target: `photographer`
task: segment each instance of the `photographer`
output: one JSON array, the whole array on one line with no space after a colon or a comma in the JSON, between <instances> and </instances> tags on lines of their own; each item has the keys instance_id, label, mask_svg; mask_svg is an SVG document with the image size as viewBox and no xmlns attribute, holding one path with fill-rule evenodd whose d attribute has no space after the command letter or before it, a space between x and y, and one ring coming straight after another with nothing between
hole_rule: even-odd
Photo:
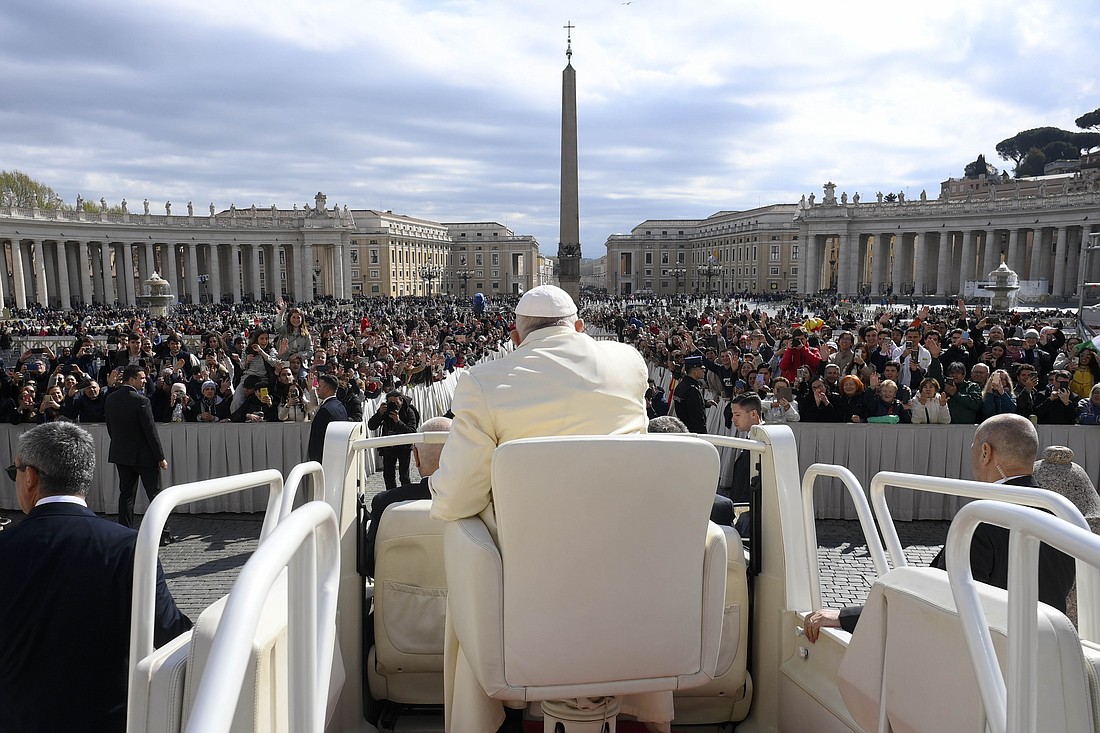
<instances>
[{"instance_id":1,"label":"photographer","mask_svg":"<svg viewBox=\"0 0 1100 733\"><path fill-rule=\"evenodd\" d=\"M1045 393L1045 398L1034 408L1040 424L1054 424L1071 425L1076 423L1077 399L1070 390L1070 384L1071 378L1069 372L1062 370L1052 372L1053 380Z\"/></svg>"},{"instance_id":2,"label":"photographer","mask_svg":"<svg viewBox=\"0 0 1100 733\"><path fill-rule=\"evenodd\" d=\"M978 420L978 415L982 402L982 395L981 388L977 383L966 380L966 366L960 362L953 362L948 368L943 392L947 395L952 424L976 424Z\"/></svg>"},{"instance_id":3,"label":"photographer","mask_svg":"<svg viewBox=\"0 0 1100 733\"><path fill-rule=\"evenodd\" d=\"M386 399L368 421L367 426L371 431L381 429L381 436L415 433L420 421L419 413L403 394L397 391L392 391L387 395ZM411 459L411 445L380 448L383 459L383 472L386 488L393 489L398 486L396 474L400 463L400 476L402 485L411 483L410 469Z\"/></svg>"},{"instance_id":4,"label":"photographer","mask_svg":"<svg viewBox=\"0 0 1100 733\"><path fill-rule=\"evenodd\" d=\"M278 419L283 422L305 422L313 415L309 402L303 398L303 392L297 384L292 384L289 388L285 401L278 408Z\"/></svg>"}]
</instances>

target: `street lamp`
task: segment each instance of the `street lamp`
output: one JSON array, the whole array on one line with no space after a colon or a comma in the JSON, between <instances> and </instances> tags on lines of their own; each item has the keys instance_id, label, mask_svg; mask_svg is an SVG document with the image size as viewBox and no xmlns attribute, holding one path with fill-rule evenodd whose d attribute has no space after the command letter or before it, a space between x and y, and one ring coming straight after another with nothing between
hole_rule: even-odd
<instances>
[{"instance_id":1,"label":"street lamp","mask_svg":"<svg viewBox=\"0 0 1100 733\"><path fill-rule=\"evenodd\" d=\"M712 254L707 260L707 264L703 265L698 268L698 273L706 278L707 284L706 293L708 297L711 295L711 284L712 278L720 273L720 268L715 257Z\"/></svg>"},{"instance_id":2,"label":"street lamp","mask_svg":"<svg viewBox=\"0 0 1100 733\"><path fill-rule=\"evenodd\" d=\"M456 277L462 281L462 289L464 298L467 294L467 281L471 278L475 276L475 272L468 270L458 270L453 273L455 277Z\"/></svg>"},{"instance_id":3,"label":"street lamp","mask_svg":"<svg viewBox=\"0 0 1100 733\"><path fill-rule=\"evenodd\" d=\"M428 296L432 295L432 280L441 277L443 271L441 267L436 265L427 265L420 268L420 276L427 282L426 293Z\"/></svg>"},{"instance_id":4,"label":"street lamp","mask_svg":"<svg viewBox=\"0 0 1100 733\"><path fill-rule=\"evenodd\" d=\"M687 269L682 267L668 269L668 274L674 277L677 284L677 292L679 289L679 284L683 282L687 273Z\"/></svg>"}]
</instances>

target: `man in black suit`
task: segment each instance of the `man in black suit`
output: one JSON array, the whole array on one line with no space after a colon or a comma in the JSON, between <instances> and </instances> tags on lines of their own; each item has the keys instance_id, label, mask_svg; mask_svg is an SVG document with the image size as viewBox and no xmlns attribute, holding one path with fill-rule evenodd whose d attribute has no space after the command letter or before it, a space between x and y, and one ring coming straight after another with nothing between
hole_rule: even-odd
<instances>
[{"instance_id":1,"label":"man in black suit","mask_svg":"<svg viewBox=\"0 0 1100 733\"><path fill-rule=\"evenodd\" d=\"M373 497L370 509L371 520L364 537L364 572L370 577L374 577L375 546L378 528L388 506L401 502L431 498L427 480L438 468L443 445L425 443L412 445L412 456L421 480L415 483L411 482L396 488L383 491ZM452 420L446 417L436 417L424 422L417 432L449 432Z\"/></svg>"},{"instance_id":2,"label":"man in black suit","mask_svg":"<svg viewBox=\"0 0 1100 733\"><path fill-rule=\"evenodd\" d=\"M321 462L323 453L325 436L329 424L334 421L347 421L346 409L336 396L339 385L338 379L330 374L323 374L318 377L317 395L320 401L319 406L313 418L311 427L307 453L308 460Z\"/></svg>"},{"instance_id":3,"label":"man in black suit","mask_svg":"<svg viewBox=\"0 0 1100 733\"><path fill-rule=\"evenodd\" d=\"M1035 458L1038 452L1038 436L1030 420L1015 414L1001 414L988 419L977 427L971 449L971 468L975 481L1035 487L1032 477ZM974 533L971 546L971 569L975 580L1001 588L1008 588L1009 531L1004 528L982 523ZM1065 613L1067 597L1075 579L1075 562L1073 558L1044 544L1040 548L1038 564L1038 593L1040 601ZM839 627L851 633L855 629L862 607L854 606L840 610L820 609L807 617L805 625L806 637L815 642L821 627ZM941 550L930 566L946 569L945 550Z\"/></svg>"},{"instance_id":4,"label":"man in black suit","mask_svg":"<svg viewBox=\"0 0 1100 733\"><path fill-rule=\"evenodd\" d=\"M150 401L145 395L146 373L140 365L128 365L123 369L121 386L108 395L105 407L106 428L111 438L108 460L115 465L119 478L119 499L118 520L123 526L132 527L134 523L135 490L139 476L150 502L160 490L160 471L166 470L168 466L153 417ZM164 541L170 538L166 528Z\"/></svg>"},{"instance_id":5,"label":"man in black suit","mask_svg":"<svg viewBox=\"0 0 1100 733\"><path fill-rule=\"evenodd\" d=\"M0 731L40 732L73 731L118 732L125 731L128 656L133 569L137 532L99 518L88 509L84 498L94 476L96 451L92 436L75 424L61 421L40 425L22 435L9 475L14 479L19 505L27 515L22 522L0 533L0 686ZM153 642L159 647L190 628L191 622L178 610L158 566ZM62 670L64 678L77 682L57 687L58 673Z\"/></svg>"}]
</instances>

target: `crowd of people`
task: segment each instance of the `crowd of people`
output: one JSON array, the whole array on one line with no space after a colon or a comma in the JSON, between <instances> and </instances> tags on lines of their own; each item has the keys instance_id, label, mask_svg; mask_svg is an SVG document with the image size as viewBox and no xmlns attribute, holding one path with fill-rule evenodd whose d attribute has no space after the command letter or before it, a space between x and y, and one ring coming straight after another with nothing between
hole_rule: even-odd
<instances>
[{"instance_id":1,"label":"crowd of people","mask_svg":"<svg viewBox=\"0 0 1100 733\"><path fill-rule=\"evenodd\" d=\"M1018 413L1038 424L1097 424L1100 413L1100 357L1097 344L1070 331L1074 316L1054 311L988 313L959 301L958 306L891 311L818 300L790 302L772 314L755 304L686 305L603 310L597 321L622 341L638 347L648 362L670 375L672 386L653 381L647 394L651 416L667 414L671 408L695 433L706 421L701 411L725 398L725 425L731 426L730 401L741 394L756 393L761 399L765 421L975 424L997 414ZM688 388L699 389L704 399L694 399Z\"/></svg>"},{"instance_id":2,"label":"crowd of people","mask_svg":"<svg viewBox=\"0 0 1100 733\"><path fill-rule=\"evenodd\" d=\"M0 374L0 422L18 424L56 421L102 422L106 394L118 387L122 368L131 363L143 366L149 378L145 388L158 422L262 422L311 420L319 404L316 390L319 375L330 374L339 380L338 396L351 420L363 420L363 402L410 386L430 384L497 351L509 335L504 309L473 309L447 298L365 298L354 301L322 300L300 306L283 303L175 306L168 318L151 318L145 311L97 309L74 311L13 311L0 332L0 351L22 343L47 342L43 337L72 337L72 344L57 349L41 346L21 350Z\"/></svg>"},{"instance_id":3,"label":"crowd of people","mask_svg":"<svg viewBox=\"0 0 1100 733\"><path fill-rule=\"evenodd\" d=\"M671 409L695 432L704 432L706 407L722 402L726 427L731 426L731 398L750 392L761 397L764 421L974 424L996 414L1018 413L1040 424L1098 424L1100 414L1100 355L1095 344L1070 331L1076 314L1047 310L988 313L960 302L954 307L912 307L897 309L818 296L767 302L686 298L629 302L607 298L586 301L583 308L593 325L638 348L653 371L669 374L667 384L655 379L646 396L651 416L668 414L678 387L686 404ZM121 366L140 363L150 376L146 388L158 422L309 421L317 407L317 376L329 372L339 379L338 396L352 420L363 419L363 401L443 379L449 372L477 363L507 342L516 298L483 299L472 307L462 299L443 296L434 298L362 298L351 301L321 300L308 304L267 303L179 305L165 318L151 318L143 310L12 311L0 332L0 351L41 336L71 336L72 346L25 349L0 375L0 421L15 424L66 419L81 422L101 422L104 395L117 387Z\"/></svg>"}]
</instances>

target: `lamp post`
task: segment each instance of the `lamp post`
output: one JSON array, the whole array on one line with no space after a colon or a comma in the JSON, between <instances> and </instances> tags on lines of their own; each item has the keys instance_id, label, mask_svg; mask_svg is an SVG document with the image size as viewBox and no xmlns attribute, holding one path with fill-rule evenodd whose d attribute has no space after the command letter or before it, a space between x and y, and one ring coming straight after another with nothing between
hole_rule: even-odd
<instances>
[{"instance_id":1,"label":"lamp post","mask_svg":"<svg viewBox=\"0 0 1100 733\"><path fill-rule=\"evenodd\" d=\"M474 277L475 272L463 269L454 272L453 275L462 281L462 289L464 298L467 294L467 283L470 278Z\"/></svg>"},{"instance_id":2,"label":"lamp post","mask_svg":"<svg viewBox=\"0 0 1100 733\"><path fill-rule=\"evenodd\" d=\"M679 291L680 285L685 279L687 272L686 268L680 267L676 268L673 268L668 271L669 275L673 276L677 285L676 290Z\"/></svg>"},{"instance_id":3,"label":"lamp post","mask_svg":"<svg viewBox=\"0 0 1100 733\"><path fill-rule=\"evenodd\" d=\"M698 273L706 278L707 283L706 294L710 298L711 292L711 284L712 278L720 273L720 269L715 258L712 254L707 260L707 264L703 265L698 268Z\"/></svg>"},{"instance_id":4,"label":"lamp post","mask_svg":"<svg viewBox=\"0 0 1100 733\"><path fill-rule=\"evenodd\" d=\"M427 282L425 295L432 296L432 281L442 276L442 268L436 265L427 265L420 268L420 277Z\"/></svg>"}]
</instances>

